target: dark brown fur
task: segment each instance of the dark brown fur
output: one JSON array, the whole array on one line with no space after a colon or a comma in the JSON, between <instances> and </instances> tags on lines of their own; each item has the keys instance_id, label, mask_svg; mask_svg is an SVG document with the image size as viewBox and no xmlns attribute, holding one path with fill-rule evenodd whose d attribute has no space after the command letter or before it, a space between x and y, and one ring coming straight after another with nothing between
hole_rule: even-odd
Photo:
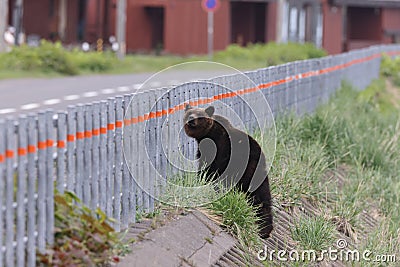
<instances>
[{"instance_id":1,"label":"dark brown fur","mask_svg":"<svg viewBox=\"0 0 400 267\"><path fill-rule=\"evenodd\" d=\"M211 106L205 109L195 108L187 106L185 110L184 121L184 127L186 134L190 137L195 138L198 144L197 156L199 159L199 170L205 170L208 178L213 179L226 178L232 180L238 181L237 185L243 192L248 192L251 181L259 181L260 186L255 190L249 193L253 205L257 207L257 214L260 220L261 231L260 234L263 238L268 238L272 230L271 196L269 186L265 157L259 145L253 138L242 131L233 127L227 119L218 115L214 115L214 107Z\"/></svg>"}]
</instances>

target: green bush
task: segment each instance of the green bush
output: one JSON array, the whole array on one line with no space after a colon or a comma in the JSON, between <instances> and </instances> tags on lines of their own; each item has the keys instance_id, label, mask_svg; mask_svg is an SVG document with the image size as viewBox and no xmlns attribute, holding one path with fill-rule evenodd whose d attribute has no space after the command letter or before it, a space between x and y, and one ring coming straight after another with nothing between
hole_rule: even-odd
<instances>
[{"instance_id":1,"label":"green bush","mask_svg":"<svg viewBox=\"0 0 400 267\"><path fill-rule=\"evenodd\" d=\"M381 66L381 75L387 78L391 78L396 86L400 86L400 57L395 57L397 58L393 59L387 55L384 55L382 59Z\"/></svg>"},{"instance_id":2,"label":"green bush","mask_svg":"<svg viewBox=\"0 0 400 267\"><path fill-rule=\"evenodd\" d=\"M55 240L53 245L47 249L46 254L37 254L37 261L38 265L51 266L103 266L113 261L119 262L118 254L122 254L128 252L129 244L122 245L120 235L109 225L109 220L103 212L99 209L92 211L81 203L80 199L70 192L62 194L55 193Z\"/></svg>"},{"instance_id":3,"label":"green bush","mask_svg":"<svg viewBox=\"0 0 400 267\"><path fill-rule=\"evenodd\" d=\"M14 47L9 53L1 55L1 62L0 69L8 69L28 71L54 72L69 75L73 75L78 74L78 69L68 57L68 52L64 49L60 43L52 43L45 41L41 41L41 45L38 47L30 47L26 45L22 45L18 47Z\"/></svg>"},{"instance_id":4,"label":"green bush","mask_svg":"<svg viewBox=\"0 0 400 267\"><path fill-rule=\"evenodd\" d=\"M326 52L309 43L304 44L292 43L280 44L273 42L266 44L250 44L246 47L242 47L236 44L229 45L224 51L217 52L214 58L218 61L240 60L248 61L263 62L264 66L278 65L292 61L321 57L325 56Z\"/></svg>"},{"instance_id":5,"label":"green bush","mask_svg":"<svg viewBox=\"0 0 400 267\"><path fill-rule=\"evenodd\" d=\"M49 42L42 40L40 46L33 49L37 51L38 56L42 63L42 68L45 72L49 72L53 71L59 73L69 75L74 75L78 74L78 69L72 60L69 60L68 53L62 46L60 42L54 43Z\"/></svg>"},{"instance_id":6,"label":"green bush","mask_svg":"<svg viewBox=\"0 0 400 267\"><path fill-rule=\"evenodd\" d=\"M114 54L110 53L84 52L77 50L69 51L63 48L60 42L53 43L43 40L42 39L40 46L36 47L30 47L26 45L22 45L18 47L14 47L9 53L0 54L0 69L28 71L34 71L46 73L58 73L64 75L76 75L83 72L105 72L110 70L116 65L117 59Z\"/></svg>"},{"instance_id":7,"label":"green bush","mask_svg":"<svg viewBox=\"0 0 400 267\"><path fill-rule=\"evenodd\" d=\"M14 47L10 53L0 53L0 70L11 71L16 73L21 72L20 76L31 76L32 74L45 74L54 73L64 75L72 75L92 73L126 73L137 72L158 71L162 69L179 63L196 61L207 60L207 56L186 57L167 55L160 56L142 55L129 55L123 60L118 60L113 52L108 52L101 53L95 52L83 52L77 49L71 51L65 50L59 42L53 43L43 40L39 47L31 47L24 45L18 47ZM246 47L242 47L235 44L229 46L223 51L216 52L214 58L215 61L231 66L238 69L254 69L261 68L272 65L278 65L287 62L325 56L327 54L322 50L317 48L311 44L305 44L289 43L285 44L269 43L267 44L250 44ZM5 74L3 78L8 78L11 74Z\"/></svg>"},{"instance_id":8,"label":"green bush","mask_svg":"<svg viewBox=\"0 0 400 267\"><path fill-rule=\"evenodd\" d=\"M104 53L92 52L83 52L79 50L73 50L69 55L70 59L75 63L80 71L93 72L105 72L111 70L117 63L117 59L114 54L108 52Z\"/></svg>"}]
</instances>

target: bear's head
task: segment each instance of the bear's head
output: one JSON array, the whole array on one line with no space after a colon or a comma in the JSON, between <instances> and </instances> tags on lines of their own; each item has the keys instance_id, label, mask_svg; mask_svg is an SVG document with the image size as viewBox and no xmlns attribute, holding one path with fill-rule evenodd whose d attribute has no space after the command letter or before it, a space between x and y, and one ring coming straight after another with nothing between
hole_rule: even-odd
<instances>
[{"instance_id":1,"label":"bear's head","mask_svg":"<svg viewBox=\"0 0 400 267\"><path fill-rule=\"evenodd\" d=\"M208 133L213 126L214 122L212 117L215 110L213 106L210 106L204 109L202 108L194 108L187 104L185 108L184 121L184 128L185 132L188 136L196 139L200 139L208 134Z\"/></svg>"}]
</instances>

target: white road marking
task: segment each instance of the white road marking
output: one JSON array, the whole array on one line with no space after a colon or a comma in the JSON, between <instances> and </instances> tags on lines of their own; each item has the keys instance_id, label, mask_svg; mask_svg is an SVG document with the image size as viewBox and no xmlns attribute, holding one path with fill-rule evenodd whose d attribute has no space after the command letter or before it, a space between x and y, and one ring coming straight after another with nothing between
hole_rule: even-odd
<instances>
[{"instance_id":1,"label":"white road marking","mask_svg":"<svg viewBox=\"0 0 400 267\"><path fill-rule=\"evenodd\" d=\"M90 92L86 92L82 94L82 96L87 98L92 97L98 96L98 92L92 91L88 91Z\"/></svg>"},{"instance_id":2,"label":"white road marking","mask_svg":"<svg viewBox=\"0 0 400 267\"><path fill-rule=\"evenodd\" d=\"M0 114L6 114L16 112L16 109L12 108L8 108L6 109L0 109Z\"/></svg>"},{"instance_id":3,"label":"white road marking","mask_svg":"<svg viewBox=\"0 0 400 267\"><path fill-rule=\"evenodd\" d=\"M78 99L81 97L78 95L67 95L69 96L65 96L64 99L64 100L69 101Z\"/></svg>"},{"instance_id":4,"label":"white road marking","mask_svg":"<svg viewBox=\"0 0 400 267\"><path fill-rule=\"evenodd\" d=\"M104 94L111 94L115 92L115 88L109 88L101 90L101 93Z\"/></svg>"},{"instance_id":5,"label":"white road marking","mask_svg":"<svg viewBox=\"0 0 400 267\"><path fill-rule=\"evenodd\" d=\"M126 86L121 86L117 88L118 92L126 92L130 90L130 88Z\"/></svg>"},{"instance_id":6,"label":"white road marking","mask_svg":"<svg viewBox=\"0 0 400 267\"><path fill-rule=\"evenodd\" d=\"M37 108L40 106L38 103L29 103L31 104L27 104L20 107L22 110L28 110L32 109Z\"/></svg>"},{"instance_id":7,"label":"white road marking","mask_svg":"<svg viewBox=\"0 0 400 267\"><path fill-rule=\"evenodd\" d=\"M51 99L43 101L43 104L46 105L52 105L60 103L62 101L59 99Z\"/></svg>"},{"instance_id":8,"label":"white road marking","mask_svg":"<svg viewBox=\"0 0 400 267\"><path fill-rule=\"evenodd\" d=\"M139 83L141 84L134 84L132 85L133 89L140 89L143 85L143 83Z\"/></svg>"}]
</instances>

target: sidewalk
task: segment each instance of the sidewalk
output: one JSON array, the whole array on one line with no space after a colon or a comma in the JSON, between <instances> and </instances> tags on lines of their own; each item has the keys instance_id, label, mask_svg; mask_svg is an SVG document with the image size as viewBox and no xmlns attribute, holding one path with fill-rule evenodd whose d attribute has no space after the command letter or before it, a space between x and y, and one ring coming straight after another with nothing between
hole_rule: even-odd
<instances>
[{"instance_id":1,"label":"sidewalk","mask_svg":"<svg viewBox=\"0 0 400 267\"><path fill-rule=\"evenodd\" d=\"M130 228L126 238L128 239L133 238L137 241L132 244L132 253L123 258L117 265L119 267L130 267L161 266L165 267L172 266L209 266L216 262L227 252L235 246L235 240L232 236L225 232L217 225L199 211L192 211L184 215L179 215L162 226L155 226L153 220L147 219L134 225Z\"/></svg>"}]
</instances>

